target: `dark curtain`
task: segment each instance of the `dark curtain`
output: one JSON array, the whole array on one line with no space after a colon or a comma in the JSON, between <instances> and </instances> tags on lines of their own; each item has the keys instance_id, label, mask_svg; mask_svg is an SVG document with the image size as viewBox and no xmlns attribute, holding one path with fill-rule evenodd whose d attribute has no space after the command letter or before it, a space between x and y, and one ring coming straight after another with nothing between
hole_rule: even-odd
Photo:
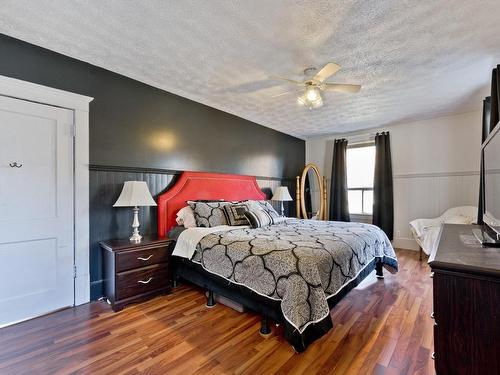
<instances>
[{"instance_id":1,"label":"dark curtain","mask_svg":"<svg viewBox=\"0 0 500 375\"><path fill-rule=\"evenodd\" d=\"M393 238L394 216L393 199L393 182L391 157L390 138L389 132L376 133L375 142L375 146L376 150L375 159L374 186L373 194L373 224L381 228L386 234L391 241Z\"/></svg>"},{"instance_id":2,"label":"dark curtain","mask_svg":"<svg viewBox=\"0 0 500 375\"><path fill-rule=\"evenodd\" d=\"M330 207L329 212L330 220L337 221L342 221L349 222L350 218L348 204L347 175L346 159L347 143L348 143L346 139L336 139L334 142L333 161L332 166L331 182L330 201Z\"/></svg>"},{"instance_id":3,"label":"dark curtain","mask_svg":"<svg viewBox=\"0 0 500 375\"><path fill-rule=\"evenodd\" d=\"M499 121L499 87L500 83L499 76L500 71L497 66L497 68L493 69L492 75L491 90L491 96L490 125L489 131L490 133Z\"/></svg>"},{"instance_id":4,"label":"dark curtain","mask_svg":"<svg viewBox=\"0 0 500 375\"><path fill-rule=\"evenodd\" d=\"M491 97L486 97L483 102L483 108L482 129L482 138L481 142L484 142L488 136L490 132L491 128L490 124L491 120Z\"/></svg>"},{"instance_id":5,"label":"dark curtain","mask_svg":"<svg viewBox=\"0 0 500 375\"><path fill-rule=\"evenodd\" d=\"M491 101L491 97L487 97L483 102L482 132L482 136L481 143L485 141L488 136L490 132L490 127ZM482 151L481 150L480 165L480 177L479 198L477 220L477 224L483 224L483 213L484 201L483 188L484 184L483 165L484 160Z\"/></svg>"}]
</instances>

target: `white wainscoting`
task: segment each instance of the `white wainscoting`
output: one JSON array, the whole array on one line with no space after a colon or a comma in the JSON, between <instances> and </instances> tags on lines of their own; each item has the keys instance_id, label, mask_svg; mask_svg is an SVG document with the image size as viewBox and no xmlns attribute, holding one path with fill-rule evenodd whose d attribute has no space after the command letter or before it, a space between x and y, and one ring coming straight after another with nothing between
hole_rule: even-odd
<instances>
[{"instance_id":1,"label":"white wainscoting","mask_svg":"<svg viewBox=\"0 0 500 375\"><path fill-rule=\"evenodd\" d=\"M453 173L439 173L398 175L394 175L394 204L395 212L394 245L397 247L417 250L418 246L413 239L409 229L409 222L417 218L430 218L440 216L446 209L457 206L477 206L479 190L479 172L455 172Z\"/></svg>"}]
</instances>

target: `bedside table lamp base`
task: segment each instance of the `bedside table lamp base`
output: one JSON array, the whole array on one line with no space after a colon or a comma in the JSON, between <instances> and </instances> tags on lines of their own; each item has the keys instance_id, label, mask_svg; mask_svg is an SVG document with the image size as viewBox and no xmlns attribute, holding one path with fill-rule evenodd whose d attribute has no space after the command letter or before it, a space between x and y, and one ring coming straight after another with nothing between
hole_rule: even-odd
<instances>
[{"instance_id":1,"label":"bedside table lamp base","mask_svg":"<svg viewBox=\"0 0 500 375\"><path fill-rule=\"evenodd\" d=\"M134 215L133 224L132 222L133 233L129 240L132 242L137 243L141 242L142 238L142 237L139 233L138 227L140 226L138 217L139 209L137 206L133 208Z\"/></svg>"}]
</instances>

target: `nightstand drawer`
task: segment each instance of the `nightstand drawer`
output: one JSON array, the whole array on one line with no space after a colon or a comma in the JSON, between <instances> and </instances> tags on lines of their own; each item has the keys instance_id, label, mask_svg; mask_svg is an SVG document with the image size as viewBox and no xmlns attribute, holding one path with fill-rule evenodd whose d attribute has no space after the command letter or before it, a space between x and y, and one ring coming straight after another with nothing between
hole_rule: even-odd
<instances>
[{"instance_id":1,"label":"nightstand drawer","mask_svg":"<svg viewBox=\"0 0 500 375\"><path fill-rule=\"evenodd\" d=\"M133 269L161 263L167 263L169 258L169 246L163 247L137 250L125 252L121 252L116 254L116 272L120 272Z\"/></svg>"},{"instance_id":2,"label":"nightstand drawer","mask_svg":"<svg viewBox=\"0 0 500 375\"><path fill-rule=\"evenodd\" d=\"M120 300L139 295L157 289L166 288L170 286L169 271L167 265L155 265L131 271L116 274L116 300Z\"/></svg>"}]
</instances>

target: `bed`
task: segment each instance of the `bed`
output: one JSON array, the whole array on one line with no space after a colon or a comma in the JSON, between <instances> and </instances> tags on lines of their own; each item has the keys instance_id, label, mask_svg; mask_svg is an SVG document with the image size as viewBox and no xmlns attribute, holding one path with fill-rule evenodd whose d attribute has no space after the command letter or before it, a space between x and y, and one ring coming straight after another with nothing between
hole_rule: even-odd
<instances>
[{"instance_id":1,"label":"bed","mask_svg":"<svg viewBox=\"0 0 500 375\"><path fill-rule=\"evenodd\" d=\"M261 334L270 333L269 320L283 324L285 337L297 352L303 352L309 344L329 331L333 326L329 312L332 307L375 269L378 277L383 277L383 267L392 272L397 272L398 263L393 248L384 233L379 228L368 224L305 220L287 218L270 225L253 229L247 226L216 228L189 228L180 235L174 251L175 276L205 288L208 292L207 306L213 305L213 292L226 297L262 315ZM170 189L158 197L158 233L164 235L176 225L175 214L190 200L224 200L228 201L261 200L265 198L254 177L196 172L184 172Z\"/></svg>"}]
</instances>

